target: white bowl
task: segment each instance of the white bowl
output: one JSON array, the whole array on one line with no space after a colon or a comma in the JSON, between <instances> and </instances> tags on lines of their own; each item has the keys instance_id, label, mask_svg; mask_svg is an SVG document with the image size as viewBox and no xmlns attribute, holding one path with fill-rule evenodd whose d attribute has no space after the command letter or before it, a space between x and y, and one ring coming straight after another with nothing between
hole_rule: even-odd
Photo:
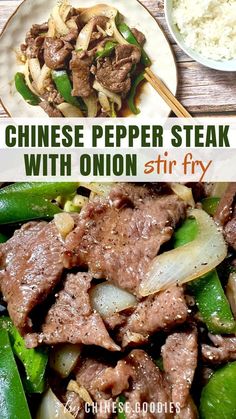
<instances>
[{"instance_id":1,"label":"white bowl","mask_svg":"<svg viewBox=\"0 0 236 419\"><path fill-rule=\"evenodd\" d=\"M173 4L173 0L164 0L165 17L170 31L173 37L182 50L193 59L205 66L214 69L224 71L236 71L236 59L226 60L219 61L211 59L205 57L186 45L183 38L180 33L177 27L173 22L172 14Z\"/></svg>"}]
</instances>

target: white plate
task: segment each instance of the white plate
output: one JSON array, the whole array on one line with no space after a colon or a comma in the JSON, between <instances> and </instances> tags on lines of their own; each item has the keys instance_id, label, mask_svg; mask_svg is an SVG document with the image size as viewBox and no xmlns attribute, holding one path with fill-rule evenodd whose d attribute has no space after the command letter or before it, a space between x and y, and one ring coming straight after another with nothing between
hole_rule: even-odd
<instances>
[{"instance_id":1,"label":"white plate","mask_svg":"<svg viewBox=\"0 0 236 419\"><path fill-rule=\"evenodd\" d=\"M20 68L16 61L15 49L24 41L26 33L34 23L41 23L48 20L52 9L57 0L24 0L23 2L9 20L0 38L0 97L3 105L8 113L13 117L45 117L44 111L38 106L34 107L27 104L16 91L13 83L14 75ZM177 86L177 74L175 61L169 44L163 32L151 14L136 0L105 0L101 1L93 0L71 0L70 3L76 7L89 7L101 3L105 3L113 6L119 10L125 17L127 24L141 30L145 35L147 39L145 49L149 55L153 63L152 67L153 71L161 77L173 93L176 94ZM140 100L140 106L141 112L139 116L144 118L163 117L167 117L170 111L169 108L151 86L147 83L142 92Z\"/></svg>"}]
</instances>

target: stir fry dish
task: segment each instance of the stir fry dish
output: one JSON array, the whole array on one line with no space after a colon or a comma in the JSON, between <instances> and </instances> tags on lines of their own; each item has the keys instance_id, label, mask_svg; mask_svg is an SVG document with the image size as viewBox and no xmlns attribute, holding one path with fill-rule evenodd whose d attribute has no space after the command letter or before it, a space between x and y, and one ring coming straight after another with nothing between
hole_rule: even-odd
<instances>
[{"instance_id":1,"label":"stir fry dish","mask_svg":"<svg viewBox=\"0 0 236 419\"><path fill-rule=\"evenodd\" d=\"M66 0L55 6L48 21L42 24L34 24L26 35L25 43L21 47L20 59L24 66L24 71L15 74L15 86L20 95L32 106L39 106L51 117L115 117L121 114L122 109L128 106L131 114L136 114L140 112L136 102L136 98L140 84L144 79L144 69L152 63L143 48L146 40L144 34L135 28L129 28L116 8L103 4L99 4L93 7L85 9L78 9L71 7Z\"/></svg>"},{"instance_id":2,"label":"stir fry dish","mask_svg":"<svg viewBox=\"0 0 236 419\"><path fill-rule=\"evenodd\" d=\"M235 253L236 247L235 184L188 184L56 183L14 183L0 187L0 375L1 418L13 419L88 418L106 419L197 418L235 418L236 404L235 390L236 374L236 286Z\"/></svg>"}]
</instances>

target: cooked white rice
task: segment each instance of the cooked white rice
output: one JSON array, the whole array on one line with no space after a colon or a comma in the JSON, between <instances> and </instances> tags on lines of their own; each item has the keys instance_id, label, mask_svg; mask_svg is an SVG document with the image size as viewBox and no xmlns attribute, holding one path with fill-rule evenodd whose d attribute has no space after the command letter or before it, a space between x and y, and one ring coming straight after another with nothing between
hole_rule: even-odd
<instances>
[{"instance_id":1,"label":"cooked white rice","mask_svg":"<svg viewBox=\"0 0 236 419\"><path fill-rule=\"evenodd\" d=\"M177 26L187 46L204 56L216 60L228 60L236 58L236 0L173 0L173 21Z\"/></svg>"}]
</instances>

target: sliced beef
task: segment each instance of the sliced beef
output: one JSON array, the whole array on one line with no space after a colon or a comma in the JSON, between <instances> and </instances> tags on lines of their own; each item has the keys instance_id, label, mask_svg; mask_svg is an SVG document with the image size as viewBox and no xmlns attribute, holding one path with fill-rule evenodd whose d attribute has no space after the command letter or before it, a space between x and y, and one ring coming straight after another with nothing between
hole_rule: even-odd
<instances>
[{"instance_id":1,"label":"sliced beef","mask_svg":"<svg viewBox=\"0 0 236 419\"><path fill-rule=\"evenodd\" d=\"M60 94L55 87L54 83L52 81L51 77L47 79L46 78L44 85L45 90L41 97L47 102L54 105L58 105L64 102L65 101L63 97ZM57 117L56 111L55 107L54 110L54 111ZM50 109L49 112L52 112ZM58 110L57 110L58 112L60 111ZM45 106L47 105L42 105Z\"/></svg>"},{"instance_id":2,"label":"sliced beef","mask_svg":"<svg viewBox=\"0 0 236 419\"><path fill-rule=\"evenodd\" d=\"M179 409L177 414L175 415L175 419L199 419L199 416L197 408L192 398L189 395L189 398L187 400L186 405L182 408Z\"/></svg>"},{"instance_id":3,"label":"sliced beef","mask_svg":"<svg viewBox=\"0 0 236 419\"><path fill-rule=\"evenodd\" d=\"M77 52L73 51L72 58L70 62L70 68L72 71L73 85L72 96L80 96L85 98L89 97L92 93L92 88L90 78L90 67L92 64L93 58L86 52Z\"/></svg>"},{"instance_id":4,"label":"sliced beef","mask_svg":"<svg viewBox=\"0 0 236 419\"><path fill-rule=\"evenodd\" d=\"M44 37L40 36L38 36L35 38L31 36L32 37L27 38L25 44L22 44L21 47L21 51L25 54L28 59L34 58L38 58L41 62L43 55L43 51Z\"/></svg>"},{"instance_id":5,"label":"sliced beef","mask_svg":"<svg viewBox=\"0 0 236 419\"><path fill-rule=\"evenodd\" d=\"M0 287L4 297L8 305L8 310L12 320L21 333L23 334L31 330L32 324L30 318L30 314L33 308L42 302L52 291L60 279L63 269L62 259L63 245L54 222L30 222L22 226L20 230L17 230L12 238L5 243L0 245Z\"/></svg>"},{"instance_id":6,"label":"sliced beef","mask_svg":"<svg viewBox=\"0 0 236 419\"><path fill-rule=\"evenodd\" d=\"M146 40L145 35L140 31L135 28L132 28L131 30L136 39L141 46L143 46Z\"/></svg>"},{"instance_id":7,"label":"sliced beef","mask_svg":"<svg viewBox=\"0 0 236 419\"><path fill-rule=\"evenodd\" d=\"M131 343L143 343L148 340L149 335L154 333L161 329L168 329L186 321L188 314L188 308L185 301L182 287L174 287L153 296L148 297L139 303L137 307L131 315L127 318L127 322L120 329L118 336L122 343L122 346L126 346Z\"/></svg>"},{"instance_id":8,"label":"sliced beef","mask_svg":"<svg viewBox=\"0 0 236 419\"><path fill-rule=\"evenodd\" d=\"M236 183L230 183L225 193L221 199L215 216L215 221L224 227L224 235L227 242L235 251L236 249L236 207L235 203L236 191Z\"/></svg>"},{"instance_id":9,"label":"sliced beef","mask_svg":"<svg viewBox=\"0 0 236 419\"><path fill-rule=\"evenodd\" d=\"M236 336L230 336L224 337L220 335L216 335L208 334L214 346L206 344L202 344L202 356L204 361L211 364L218 364L236 360Z\"/></svg>"},{"instance_id":10,"label":"sliced beef","mask_svg":"<svg viewBox=\"0 0 236 419\"><path fill-rule=\"evenodd\" d=\"M46 37L44 41L44 59L45 63L49 68L54 70L56 69L60 69L65 68L71 56L71 53L73 48L69 42L66 42L61 39L57 38L50 37Z\"/></svg>"},{"instance_id":11,"label":"sliced beef","mask_svg":"<svg viewBox=\"0 0 236 419\"><path fill-rule=\"evenodd\" d=\"M49 117L57 117L59 118L63 116L61 112L52 104L46 101L43 101L39 103L39 106L47 113Z\"/></svg>"},{"instance_id":12,"label":"sliced beef","mask_svg":"<svg viewBox=\"0 0 236 419\"><path fill-rule=\"evenodd\" d=\"M108 57L100 60L98 60L97 67L95 74L96 78L104 87L113 92L118 93L122 93L123 96L126 96L129 91L131 87L131 82L130 73L133 65L139 63L141 56L141 52L139 48L133 45L118 45L115 49L115 57L113 58Z\"/></svg>"},{"instance_id":13,"label":"sliced beef","mask_svg":"<svg viewBox=\"0 0 236 419\"><path fill-rule=\"evenodd\" d=\"M33 24L29 32L29 35L33 37L36 37L40 35L45 34L48 30L48 23L46 22L42 24Z\"/></svg>"},{"instance_id":14,"label":"sliced beef","mask_svg":"<svg viewBox=\"0 0 236 419\"><path fill-rule=\"evenodd\" d=\"M120 349L111 339L99 314L93 311L90 302L88 291L91 285L92 276L86 273L79 273L77 274L68 274L64 286L63 290L59 292L55 303L49 310L42 328L42 332L38 336L37 342L52 345L65 342L75 344L82 343L88 345L98 345L112 351ZM37 345L30 336L32 346L29 340L27 342L29 347Z\"/></svg>"},{"instance_id":15,"label":"sliced beef","mask_svg":"<svg viewBox=\"0 0 236 419\"><path fill-rule=\"evenodd\" d=\"M86 415L84 408L84 402L78 394L73 391L67 391L65 397L64 403L66 408L75 418L76 419L83 419L87 416Z\"/></svg>"},{"instance_id":16,"label":"sliced beef","mask_svg":"<svg viewBox=\"0 0 236 419\"><path fill-rule=\"evenodd\" d=\"M170 402L170 395L166 386L165 378L158 368L144 351L140 350L134 350L125 358L119 361L115 367L112 367L91 359L86 360L78 370L76 377L78 383L86 388L92 396L93 400L97 402L101 408L114 400L120 394L124 394L129 408L127 415L127 419L153 419L151 418L166 419L174 417L170 412L170 405L167 403ZM145 412L143 408L143 403L151 404L156 403L162 404L162 413L157 413ZM112 415L103 416L101 411L101 415L97 418L110 418Z\"/></svg>"},{"instance_id":17,"label":"sliced beef","mask_svg":"<svg viewBox=\"0 0 236 419\"><path fill-rule=\"evenodd\" d=\"M168 381L172 389L172 400L177 407L178 403L181 408L183 408L187 405L189 394L197 364L198 352L197 333L195 329L187 331L174 333L168 336L165 344L162 348L162 353L164 370Z\"/></svg>"},{"instance_id":18,"label":"sliced beef","mask_svg":"<svg viewBox=\"0 0 236 419\"><path fill-rule=\"evenodd\" d=\"M110 419L111 417L113 399L112 399L110 391L106 392L102 390L99 386L102 380L101 378L105 371L110 367L106 364L98 361L94 359L86 359L78 369L76 375L76 379L79 385L85 387L91 396L93 400L97 405L98 413L97 411L96 418L99 419ZM116 377L119 379L122 377ZM110 407L110 413L109 411Z\"/></svg>"},{"instance_id":19,"label":"sliced beef","mask_svg":"<svg viewBox=\"0 0 236 419\"><path fill-rule=\"evenodd\" d=\"M216 221L222 225L225 226L232 216L233 206L236 194L236 183L230 183L226 191L222 197L218 206L217 211L215 215L215 221Z\"/></svg>"},{"instance_id":20,"label":"sliced beef","mask_svg":"<svg viewBox=\"0 0 236 419\"><path fill-rule=\"evenodd\" d=\"M170 393L164 376L148 355L142 350L133 350L127 358L127 361L133 369L132 379L129 390L125 391L124 394L129 405L128 419L152 419L156 418L161 419L168 419L174 417L171 405ZM148 403L149 409L152 403L163 407L160 412L156 411L155 413L145 412L144 403ZM141 412L137 412L137 404L141 408Z\"/></svg>"},{"instance_id":21,"label":"sliced beef","mask_svg":"<svg viewBox=\"0 0 236 419\"><path fill-rule=\"evenodd\" d=\"M69 43L75 43L77 39L78 35L79 32L77 28L73 28L71 29L70 29L69 33L61 38L64 42Z\"/></svg>"},{"instance_id":22,"label":"sliced beef","mask_svg":"<svg viewBox=\"0 0 236 419\"><path fill-rule=\"evenodd\" d=\"M81 266L88 267L93 276L97 278L105 278L112 281L121 287L137 294L141 280L146 273L151 261L157 254L161 245L169 240L177 223L185 216L186 204L174 194L162 195L155 190L144 186L126 185L115 187L108 198L91 202L80 212L80 220L74 231L66 237L66 250L64 258L64 267Z\"/></svg>"}]
</instances>

